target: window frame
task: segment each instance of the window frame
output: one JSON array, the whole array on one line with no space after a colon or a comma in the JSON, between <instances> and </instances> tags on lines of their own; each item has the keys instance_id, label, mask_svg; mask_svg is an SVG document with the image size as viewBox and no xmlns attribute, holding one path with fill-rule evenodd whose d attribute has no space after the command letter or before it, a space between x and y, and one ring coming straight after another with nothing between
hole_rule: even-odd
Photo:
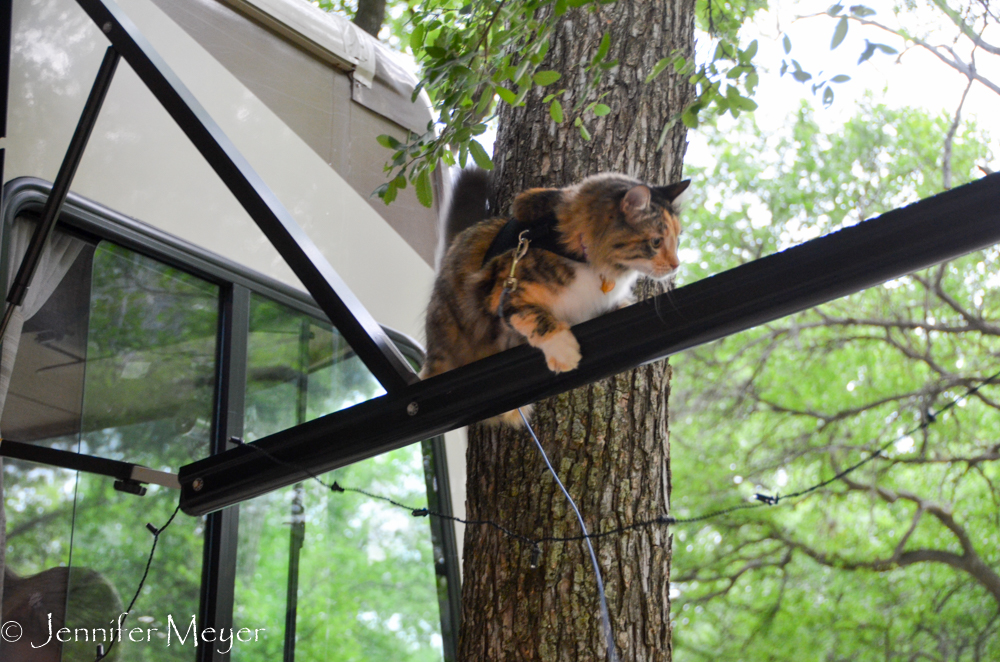
<instances>
[{"instance_id":1,"label":"window frame","mask_svg":"<svg viewBox=\"0 0 1000 662\"><path fill-rule=\"evenodd\" d=\"M219 286L220 296L215 382L209 455L221 453L235 446L227 440L243 435L250 294L256 293L299 312L329 323L328 318L307 293L71 192L60 214L57 227L95 241L106 240ZM198 622L204 627L230 628L232 624L238 532L239 504L206 515ZM460 574L454 525L439 518L429 518L433 547L442 551L442 558L434 557L445 662L455 660L460 616ZM0 284L5 292L10 229L15 218L27 212L40 214L53 185L39 178L21 176L4 184L0 214ZM431 474L425 473L430 508L452 516L451 496L443 434L422 442L422 456L430 456ZM418 366L425 360L422 347L409 336L389 328L382 328L408 361ZM208 646L196 647L196 662L220 662L230 657Z\"/></svg>"}]
</instances>

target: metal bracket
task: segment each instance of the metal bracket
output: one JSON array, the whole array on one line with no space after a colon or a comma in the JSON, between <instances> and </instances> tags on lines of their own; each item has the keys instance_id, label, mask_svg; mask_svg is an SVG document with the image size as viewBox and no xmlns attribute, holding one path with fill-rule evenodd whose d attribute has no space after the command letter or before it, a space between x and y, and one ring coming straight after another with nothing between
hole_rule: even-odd
<instances>
[{"instance_id":1,"label":"metal bracket","mask_svg":"<svg viewBox=\"0 0 1000 662\"><path fill-rule=\"evenodd\" d=\"M180 483L176 474L154 470L140 465L89 455L45 447L39 445L3 439L0 443L0 456L94 474L107 476L117 479L114 486L116 490L142 496L146 490L141 484L154 484L173 489L180 489Z\"/></svg>"}]
</instances>

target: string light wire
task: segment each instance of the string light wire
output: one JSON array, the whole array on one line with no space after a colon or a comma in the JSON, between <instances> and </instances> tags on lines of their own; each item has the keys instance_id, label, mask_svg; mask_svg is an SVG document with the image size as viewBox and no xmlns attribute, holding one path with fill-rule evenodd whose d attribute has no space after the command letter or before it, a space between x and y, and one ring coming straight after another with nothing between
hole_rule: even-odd
<instances>
[{"instance_id":1,"label":"string light wire","mask_svg":"<svg viewBox=\"0 0 1000 662\"><path fill-rule=\"evenodd\" d=\"M414 517L429 516L469 526L486 526L496 529L506 536L535 548L544 543L564 543L598 539L656 525L672 525L697 523L739 511L777 505L781 502L805 496L839 480L884 454L890 447L936 422L937 418L986 386L996 382L1000 377L1000 370L944 405L935 412L928 411L925 420L918 425L887 442L858 461L828 479L801 490L783 495L754 494L751 501L685 518L664 515L634 522L628 525L594 533L589 532L572 536L549 536L536 539L520 534L497 522L490 520L468 520L448 514L402 504L390 498L353 487L343 487L336 482L327 483L306 467L280 459L265 449L234 437L230 440L235 444L248 446L277 463L300 472L312 478L328 489L335 492L354 492L410 511Z\"/></svg>"},{"instance_id":2,"label":"string light wire","mask_svg":"<svg viewBox=\"0 0 1000 662\"><path fill-rule=\"evenodd\" d=\"M607 641L609 662L618 662L601 573L591 541L597 539L655 525L669 525L696 523L741 510L777 505L782 501L802 497L837 481L884 454L893 445L935 423L941 414L951 409L984 387L1000 379L999 371L944 405L935 412L928 411L924 421L910 430L884 444L857 462L828 479L802 490L785 495L767 495L758 493L754 495L755 502L745 503L687 518L661 516L595 534L589 533L579 510L552 466L536 434L522 411L518 410L553 477L573 508L583 533L577 536L545 537L534 539L520 534L492 520L468 520L422 508L415 508L392 499L357 488L340 486L338 482L327 483L307 467L280 459L264 448L246 443L242 438L234 437L229 440L240 446L246 446L266 456L273 462L302 473L316 481L332 492L353 492L410 511L414 517L430 516L470 526L489 526L501 532L507 537L532 546L532 567L536 567L541 543L586 541L596 576L604 631ZM164 525L158 529L148 522L146 526L154 537L143 575L125 613L126 618L131 612L147 579L160 535L171 525L181 508L179 503ZM95 662L105 660L114 648L113 639L106 651L102 645L98 646Z\"/></svg>"},{"instance_id":3,"label":"string light wire","mask_svg":"<svg viewBox=\"0 0 1000 662\"><path fill-rule=\"evenodd\" d=\"M180 510L179 502L176 508L162 527L157 528L150 523L146 523L146 527L153 535L153 541L144 571L137 588L124 614L121 624L123 625L128 616L131 612L140 594L149 573L160 535L167 529L174 520ZM102 646L98 646L95 662L99 662L107 658L114 647L116 641L113 636L106 651Z\"/></svg>"}]
</instances>

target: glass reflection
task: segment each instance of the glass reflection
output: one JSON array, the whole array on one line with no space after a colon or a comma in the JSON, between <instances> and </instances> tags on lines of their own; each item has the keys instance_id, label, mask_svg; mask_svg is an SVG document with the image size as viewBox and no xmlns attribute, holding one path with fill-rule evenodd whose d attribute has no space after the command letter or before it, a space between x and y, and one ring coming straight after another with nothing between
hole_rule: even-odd
<instances>
[{"instance_id":1,"label":"glass reflection","mask_svg":"<svg viewBox=\"0 0 1000 662\"><path fill-rule=\"evenodd\" d=\"M241 504L234 618L234 627L263 628L259 641L233 650L232 659L237 662L288 660L426 661L443 658L431 531L427 519L414 519L408 513L353 493L332 493L313 481L307 481ZM382 388L331 326L259 296L252 298L245 433L249 441L383 394ZM422 508L428 502L420 444L416 444L327 474L322 479L364 488Z\"/></svg>"},{"instance_id":2,"label":"glass reflection","mask_svg":"<svg viewBox=\"0 0 1000 662\"><path fill-rule=\"evenodd\" d=\"M171 471L206 454L212 418L218 317L218 287L111 243L84 249L41 309L23 324L2 421L3 436ZM81 634L62 644L52 640L22 657L33 662L92 662L96 650L140 582L152 540L145 523L162 526L177 504L177 492L151 486L145 498L118 492L108 478L19 462L4 462L6 502L8 517L8 577L14 598L4 600L4 620L22 620L33 629L52 615L52 628L67 627ZM147 583L128 624L152 632L151 638L165 638L168 616L184 625L197 612L201 569L202 519L180 517L158 545L153 570L157 581ZM193 647L165 646L163 642L131 642L126 635L108 659L141 661L192 660ZM4 659L21 659L22 651L4 649ZM21 605L17 595L38 596Z\"/></svg>"}]
</instances>

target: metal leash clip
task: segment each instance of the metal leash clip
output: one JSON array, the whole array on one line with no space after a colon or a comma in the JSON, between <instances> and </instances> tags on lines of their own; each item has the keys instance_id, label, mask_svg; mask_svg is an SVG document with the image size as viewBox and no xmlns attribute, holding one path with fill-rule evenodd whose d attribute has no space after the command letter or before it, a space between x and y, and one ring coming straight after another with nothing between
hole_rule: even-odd
<instances>
[{"instance_id":1,"label":"metal leash clip","mask_svg":"<svg viewBox=\"0 0 1000 662\"><path fill-rule=\"evenodd\" d=\"M519 234L518 238L519 242L514 254L509 275L504 282L504 289L513 292L517 287L518 281L514 274L518 263L525 255L529 247L530 241L525 235L529 232L526 229Z\"/></svg>"}]
</instances>

